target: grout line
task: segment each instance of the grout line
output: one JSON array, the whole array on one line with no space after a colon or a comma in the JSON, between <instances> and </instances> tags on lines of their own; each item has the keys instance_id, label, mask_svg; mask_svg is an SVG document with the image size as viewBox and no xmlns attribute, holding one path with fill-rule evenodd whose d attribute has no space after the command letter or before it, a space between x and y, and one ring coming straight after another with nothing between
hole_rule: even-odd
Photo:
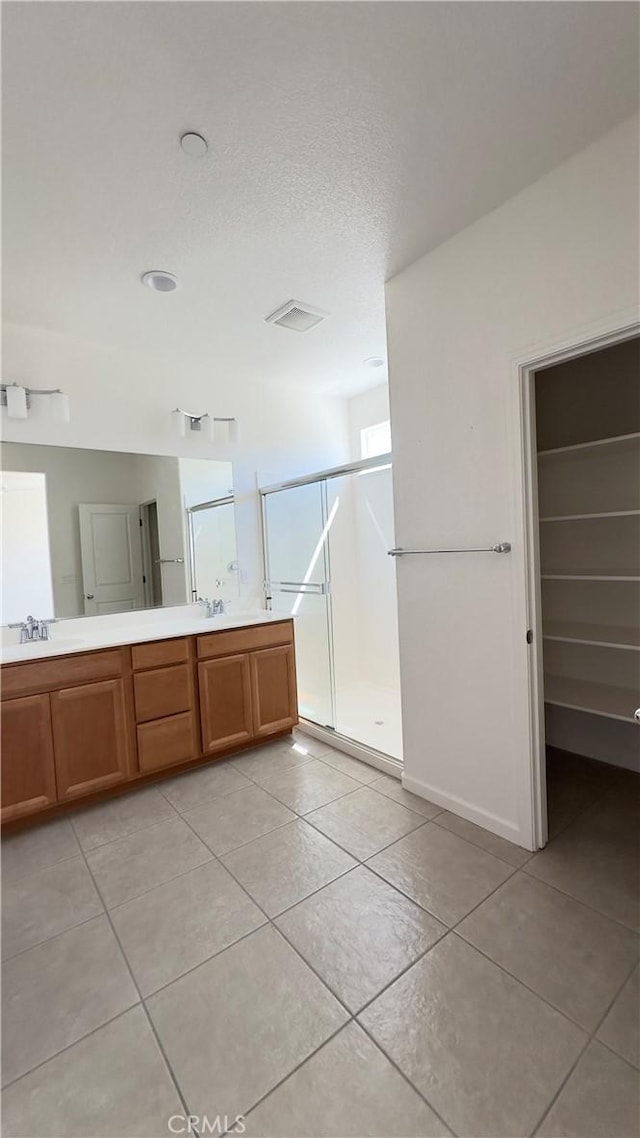
<instances>
[{"instance_id":1,"label":"grout line","mask_svg":"<svg viewBox=\"0 0 640 1138\"><path fill-rule=\"evenodd\" d=\"M88 1032L72 1042L66 1045L31 1068L2 1086L2 1094L11 1087L28 1077L46 1065L66 1052L71 1050L76 1046L95 1035L105 1027L115 1022L140 1006L140 1001L138 1001L92 1029Z\"/></svg>"},{"instance_id":2,"label":"grout line","mask_svg":"<svg viewBox=\"0 0 640 1138\"><path fill-rule=\"evenodd\" d=\"M639 962L636 961L615 993L587 1040L552 1099L531 1132L531 1135L535 1135L557 1101L591 1043L597 1039L597 1033L635 970ZM630 1064L632 1070L637 1073L637 1069ZM621 1058L616 1052L608 1048L614 1054Z\"/></svg>"},{"instance_id":3,"label":"grout line","mask_svg":"<svg viewBox=\"0 0 640 1138\"><path fill-rule=\"evenodd\" d=\"M456 831L444 825L444 823L437 820L445 813L451 813L450 811L444 810L430 819L442 829L465 841L493 857L517 869L521 869L526 864L535 856L536 851L525 851L528 855L525 860L515 866L513 862L508 862L505 857L495 853L470 837L464 837ZM501 840L508 842L508 839L500 839L498 835L491 835ZM515 846L516 849L523 849L523 847L516 846L515 843L508 843ZM468 823L472 826L476 823ZM453 815L455 818L460 816Z\"/></svg>"},{"instance_id":4,"label":"grout line","mask_svg":"<svg viewBox=\"0 0 640 1138\"><path fill-rule=\"evenodd\" d=\"M439 1120L451 1134L454 1138L458 1138L451 1125L436 1109L427 1097L418 1088L396 1062L380 1043L360 1021L356 1019L357 1025L366 1035L374 1045L385 1057L394 1069L401 1075L403 1079L416 1094L420 1097Z\"/></svg>"},{"instance_id":5,"label":"grout line","mask_svg":"<svg viewBox=\"0 0 640 1138\"><path fill-rule=\"evenodd\" d=\"M145 830L151 829L155 826L174 821L176 817L181 817L172 805L173 814L142 825L108 840L100 843L85 850L78 836L73 819L71 817L69 820L83 855L92 854L99 849L103 849L105 846L110 845L117 841L121 841ZM167 799L164 800L170 805Z\"/></svg>"},{"instance_id":6,"label":"grout line","mask_svg":"<svg viewBox=\"0 0 640 1138\"><path fill-rule=\"evenodd\" d=\"M554 883L550 882L534 873L527 867L529 863L527 863L518 871L526 873L528 877L552 889L563 897L567 897L597 915L610 921L627 932L632 933L638 936L638 929L626 924L600 909L595 908L587 902L564 889Z\"/></svg>"},{"instance_id":7,"label":"grout line","mask_svg":"<svg viewBox=\"0 0 640 1138\"><path fill-rule=\"evenodd\" d=\"M89 922L105 915L104 909L99 912L93 914L89 917L84 918L60 930L55 933L29 945L10 955L2 958L1 964L3 969L5 965L30 951L54 940L68 932L81 927ZM101 905L103 900L99 898Z\"/></svg>"},{"instance_id":8,"label":"grout line","mask_svg":"<svg viewBox=\"0 0 640 1138\"><path fill-rule=\"evenodd\" d=\"M179 1083L151 1017L139 987L131 965L113 923L98 884L85 857L87 868L94 882L95 887L105 908L105 914L112 932L128 971L151 1030L176 1090L180 1102L186 1115L190 1113Z\"/></svg>"}]
</instances>

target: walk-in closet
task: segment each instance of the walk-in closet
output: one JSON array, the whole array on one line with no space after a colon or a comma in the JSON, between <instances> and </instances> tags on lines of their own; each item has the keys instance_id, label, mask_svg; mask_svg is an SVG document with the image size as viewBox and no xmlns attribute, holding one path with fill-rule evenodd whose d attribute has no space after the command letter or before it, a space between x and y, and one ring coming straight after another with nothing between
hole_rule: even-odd
<instances>
[{"instance_id":1,"label":"walk-in closet","mask_svg":"<svg viewBox=\"0 0 640 1138\"><path fill-rule=\"evenodd\" d=\"M613 778L620 769L640 771L640 560L640 339L634 338L536 372L535 399L547 769L550 836L572 820L573 815L589 804L591 783Z\"/></svg>"}]
</instances>

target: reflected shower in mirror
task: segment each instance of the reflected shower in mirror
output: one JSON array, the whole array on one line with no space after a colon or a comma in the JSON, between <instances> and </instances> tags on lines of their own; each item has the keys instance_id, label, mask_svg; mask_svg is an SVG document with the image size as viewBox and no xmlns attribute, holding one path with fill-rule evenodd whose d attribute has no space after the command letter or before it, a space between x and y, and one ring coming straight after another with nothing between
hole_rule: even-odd
<instances>
[{"instance_id":1,"label":"reflected shower in mirror","mask_svg":"<svg viewBox=\"0 0 640 1138\"><path fill-rule=\"evenodd\" d=\"M43 619L105 614L186 603L199 596L232 600L238 591L231 463L6 442L2 449L2 598L0 623L21 621L30 613ZM193 517L204 520L194 527Z\"/></svg>"}]
</instances>

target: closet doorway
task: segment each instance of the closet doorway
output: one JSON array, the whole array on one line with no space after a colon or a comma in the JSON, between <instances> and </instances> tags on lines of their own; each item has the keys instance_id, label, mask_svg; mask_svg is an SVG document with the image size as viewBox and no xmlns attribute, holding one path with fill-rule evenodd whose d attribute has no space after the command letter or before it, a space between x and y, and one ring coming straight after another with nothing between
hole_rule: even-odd
<instances>
[{"instance_id":1,"label":"closet doorway","mask_svg":"<svg viewBox=\"0 0 640 1138\"><path fill-rule=\"evenodd\" d=\"M640 793L640 341L637 330L613 341L525 371L528 393L530 584L533 706L538 743L534 774L538 775L540 844L579 823L587 832L615 788Z\"/></svg>"}]
</instances>

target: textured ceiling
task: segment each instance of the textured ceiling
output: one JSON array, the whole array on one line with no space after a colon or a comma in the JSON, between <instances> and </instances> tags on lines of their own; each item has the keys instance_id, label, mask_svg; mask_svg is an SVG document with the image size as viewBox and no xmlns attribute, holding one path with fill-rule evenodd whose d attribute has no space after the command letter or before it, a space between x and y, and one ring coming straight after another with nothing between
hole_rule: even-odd
<instances>
[{"instance_id":1,"label":"textured ceiling","mask_svg":"<svg viewBox=\"0 0 640 1138\"><path fill-rule=\"evenodd\" d=\"M348 394L380 381L382 372L363 368L362 359L385 352L383 284L386 277L494 207L633 112L638 94L638 7L631 3L338 3L40 2L4 3L4 297L6 318L109 344L205 359L234 383L255 378L292 382ZM328 311L331 319L304 336L265 324L263 317L292 297ZM177 273L182 288L173 295L157 295L139 286L139 273L157 267ZM205 134L211 149L201 161L183 155L177 139L188 128Z\"/></svg>"}]
</instances>

